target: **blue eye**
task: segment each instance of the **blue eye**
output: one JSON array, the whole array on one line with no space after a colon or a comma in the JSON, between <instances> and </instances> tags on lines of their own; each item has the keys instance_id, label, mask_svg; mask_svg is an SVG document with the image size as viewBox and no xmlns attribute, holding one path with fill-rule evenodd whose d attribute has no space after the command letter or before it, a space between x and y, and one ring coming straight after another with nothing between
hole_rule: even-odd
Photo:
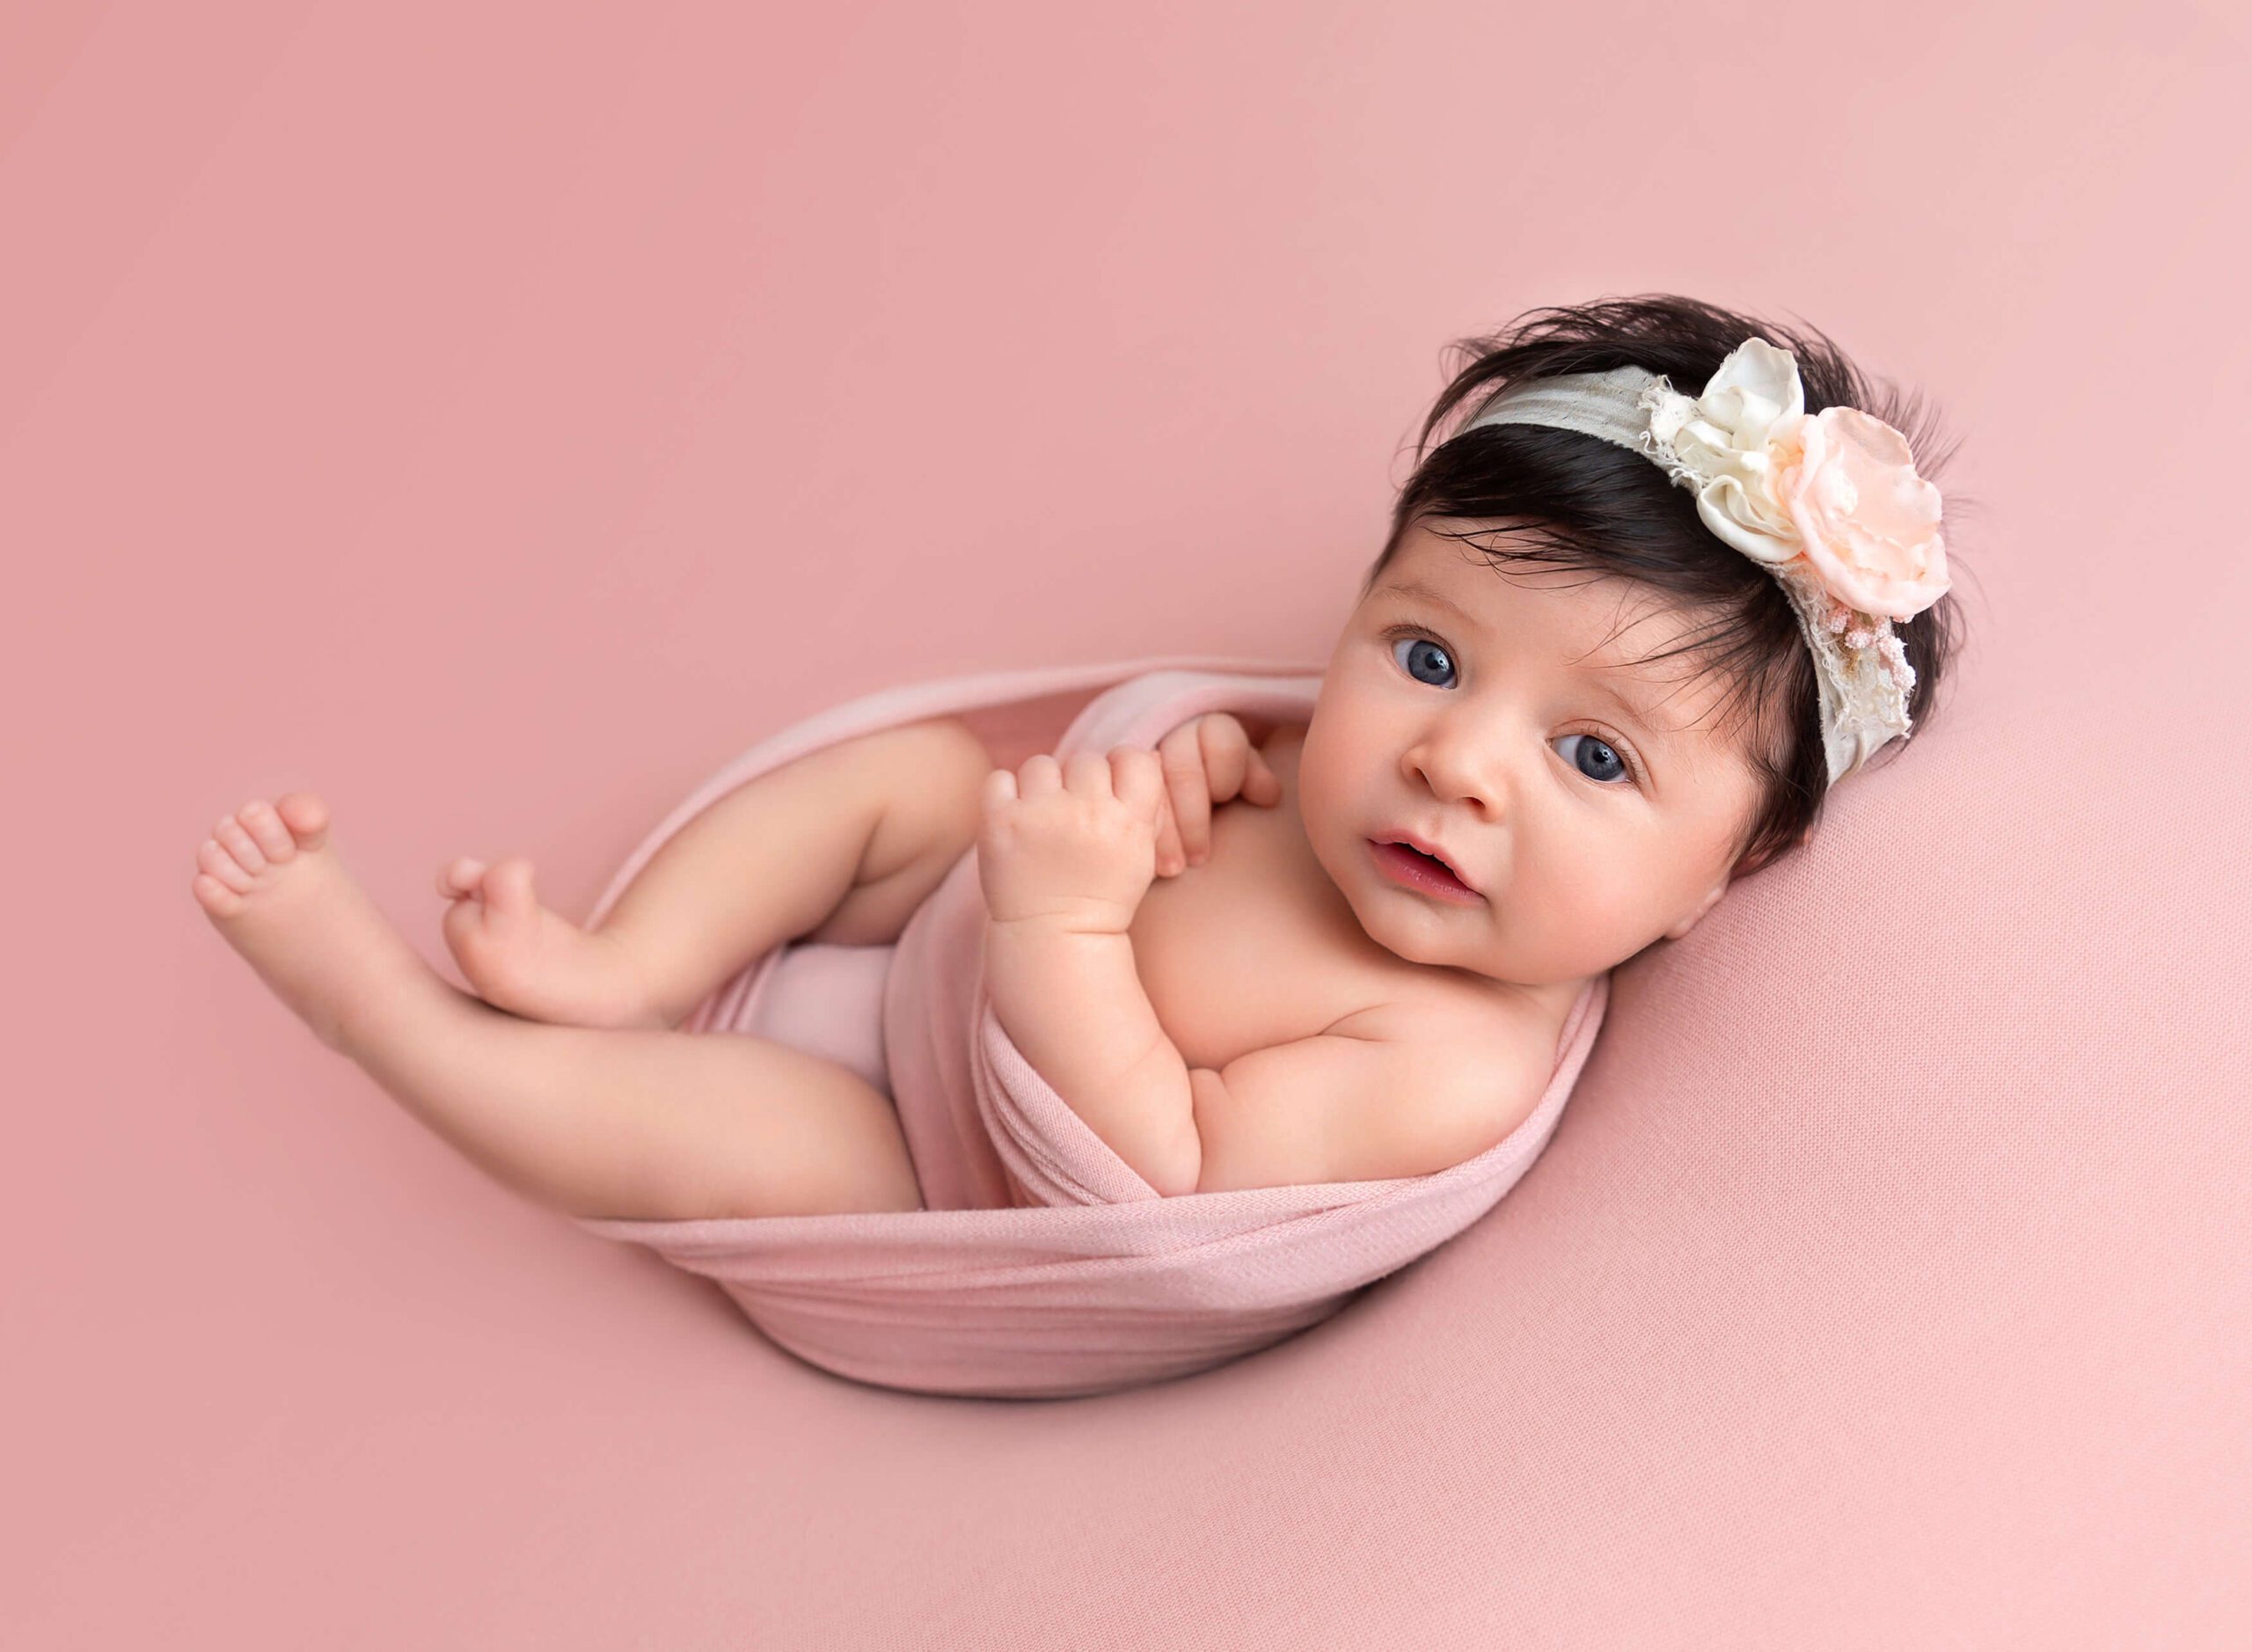
<instances>
[{"instance_id":1,"label":"blue eye","mask_svg":"<svg viewBox=\"0 0 2252 1652\"><path fill-rule=\"evenodd\" d=\"M1580 733L1560 736L1560 740L1576 740L1587 742L1579 749L1583 755L1591 751L1599 755L1596 761L1596 767L1602 769L1604 772L1596 772L1587 764L1568 757L1578 771L1591 779L1605 783L1632 778L1622 757L1615 749L1596 735Z\"/></svg>"},{"instance_id":2,"label":"blue eye","mask_svg":"<svg viewBox=\"0 0 2252 1652\"><path fill-rule=\"evenodd\" d=\"M1409 635L1395 639L1393 656L1396 662L1399 657L1397 645L1400 640L1408 643L1412 648L1419 647L1451 662L1451 657L1443 646L1426 637ZM1416 675L1412 668L1403 666L1412 678ZM1415 677L1418 681L1424 681L1420 677Z\"/></svg>"}]
</instances>

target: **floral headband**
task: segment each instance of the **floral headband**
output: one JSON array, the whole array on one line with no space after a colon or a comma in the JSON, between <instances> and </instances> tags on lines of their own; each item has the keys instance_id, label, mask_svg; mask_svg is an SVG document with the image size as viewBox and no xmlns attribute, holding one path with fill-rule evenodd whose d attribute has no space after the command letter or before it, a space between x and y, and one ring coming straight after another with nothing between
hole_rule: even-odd
<instances>
[{"instance_id":1,"label":"floral headband","mask_svg":"<svg viewBox=\"0 0 2252 1652\"><path fill-rule=\"evenodd\" d=\"M1856 409L1837 406L1809 417L1794 355L1755 336L1735 348L1694 399L1672 390L1667 378L1636 367L1525 381L1502 392L1461 429L1515 422L1573 430L1632 449L1656 461L1675 483L1695 492L1700 517L1718 537L1768 569L1789 596L1816 664L1830 784L1854 772L1888 741L1910 733L1907 697L1917 678L1890 621L1912 618L1949 589L1939 489L1917 475L1907 442L1896 428Z\"/></svg>"}]
</instances>

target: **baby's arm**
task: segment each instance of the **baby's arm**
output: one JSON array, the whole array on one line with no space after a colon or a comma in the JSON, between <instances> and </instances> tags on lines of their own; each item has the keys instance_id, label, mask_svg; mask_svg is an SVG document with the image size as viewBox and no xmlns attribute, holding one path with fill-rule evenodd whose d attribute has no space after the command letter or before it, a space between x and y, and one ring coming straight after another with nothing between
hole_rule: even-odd
<instances>
[{"instance_id":1,"label":"baby's arm","mask_svg":"<svg viewBox=\"0 0 2252 1652\"><path fill-rule=\"evenodd\" d=\"M1014 772L998 767L986 777L976 870L985 907L981 987L996 1018L1026 1060L1099 1137L1159 1195L1193 1190L1199 1160L1187 1065L1160 1024L1137 971L1130 930L1155 874L1155 822L1164 783L1157 757L1151 749L1118 747L1108 753L1034 754Z\"/></svg>"},{"instance_id":2,"label":"baby's arm","mask_svg":"<svg viewBox=\"0 0 2252 1652\"><path fill-rule=\"evenodd\" d=\"M1028 920L987 923L986 983L995 1014L1027 1061L1121 1159L1163 1196L1190 1192L1196 1187L1201 1151L1194 1121L1190 1073L1187 1064L1160 1025L1137 970L1130 934L1065 931L1054 924Z\"/></svg>"},{"instance_id":3,"label":"baby's arm","mask_svg":"<svg viewBox=\"0 0 2252 1652\"><path fill-rule=\"evenodd\" d=\"M1128 927L1133 908L1128 903L1105 921L1045 916L991 918L985 932L986 988L997 1017L1027 1060L1102 1140L1161 1195L1190 1193L1197 1188L1202 1156L1197 1124L1198 1078L1163 1030L1137 969ZM1198 862L1207 858L1211 807L1240 796L1270 808L1283 797L1282 786L1233 714L1217 712L1189 720L1166 735L1156 749L1163 789L1156 799L1156 866L1162 875L1183 870L1182 837ZM981 856L991 904L992 866Z\"/></svg>"}]
</instances>

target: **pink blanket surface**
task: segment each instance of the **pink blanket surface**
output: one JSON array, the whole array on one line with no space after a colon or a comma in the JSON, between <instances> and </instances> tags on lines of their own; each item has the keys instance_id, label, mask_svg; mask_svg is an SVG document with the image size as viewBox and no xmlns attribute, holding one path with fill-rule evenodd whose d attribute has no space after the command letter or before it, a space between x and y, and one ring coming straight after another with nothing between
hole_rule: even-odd
<instances>
[{"instance_id":1,"label":"pink blanket surface","mask_svg":"<svg viewBox=\"0 0 2252 1652\"><path fill-rule=\"evenodd\" d=\"M1096 1394L1194 1373L1268 1346L1339 1311L1359 1290L1434 1249L1494 1207L1546 1146L1601 1026L1610 976L1593 980L1566 1020L1551 1080L1535 1110L1501 1143L1466 1162L1426 1176L1161 1196L1105 1144L1024 1059L1000 1026L982 988L983 903L975 850L968 851L888 947L790 944L748 965L682 1024L691 1033L763 1034L846 1064L893 1096L924 1195L923 1211L666 1221L575 1218L594 1233L648 1246L676 1267L713 1279L775 1342L819 1367L856 1380L915 1392L1005 1399ZM866 697L809 718L751 749L676 809L625 861L589 918L599 923L645 863L695 815L740 784L808 752L867 730L961 714L1009 767L1033 752L1151 746L1185 719L1213 709L1298 722L1312 713L1319 669L1277 671L1251 661L1176 656L932 681ZM1041 706L1081 701L1060 739L1043 739Z\"/></svg>"}]
</instances>

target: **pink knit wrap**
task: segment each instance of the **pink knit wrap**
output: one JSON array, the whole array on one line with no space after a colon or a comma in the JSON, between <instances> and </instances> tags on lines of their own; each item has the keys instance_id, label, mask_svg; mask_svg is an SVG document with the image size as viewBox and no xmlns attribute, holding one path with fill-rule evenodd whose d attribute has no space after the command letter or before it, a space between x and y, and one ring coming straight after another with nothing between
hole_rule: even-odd
<instances>
[{"instance_id":1,"label":"pink knit wrap","mask_svg":"<svg viewBox=\"0 0 2252 1652\"><path fill-rule=\"evenodd\" d=\"M595 1233L648 1246L676 1267L713 1278L773 1341L815 1365L859 1381L919 1392L994 1397L1057 1397L1101 1393L1192 1373L1263 1348L1338 1311L1362 1288L1429 1252L1493 1208L1546 1146L1599 1031L1610 977L1594 979L1567 1017L1550 1082L1533 1112L1502 1142L1470 1160L1429 1176L1161 1196L1114 1153L1026 1062L993 1015L981 976L984 909L975 851L967 852L888 947L794 944L767 953L713 993L683 1026L700 1034L757 1034L844 1063L893 1096L926 1203L923 1211L670 1221L579 1220ZM1155 742L1185 719L1214 709L1291 722L1311 715L1320 674L1238 660L1165 657L1072 668L1003 672L911 684L831 708L751 748L684 803L627 859L591 915L597 923L664 841L733 787L804 753L869 730L952 714L1059 755ZM1082 701L1059 737L1042 739L1041 701Z\"/></svg>"}]
</instances>

